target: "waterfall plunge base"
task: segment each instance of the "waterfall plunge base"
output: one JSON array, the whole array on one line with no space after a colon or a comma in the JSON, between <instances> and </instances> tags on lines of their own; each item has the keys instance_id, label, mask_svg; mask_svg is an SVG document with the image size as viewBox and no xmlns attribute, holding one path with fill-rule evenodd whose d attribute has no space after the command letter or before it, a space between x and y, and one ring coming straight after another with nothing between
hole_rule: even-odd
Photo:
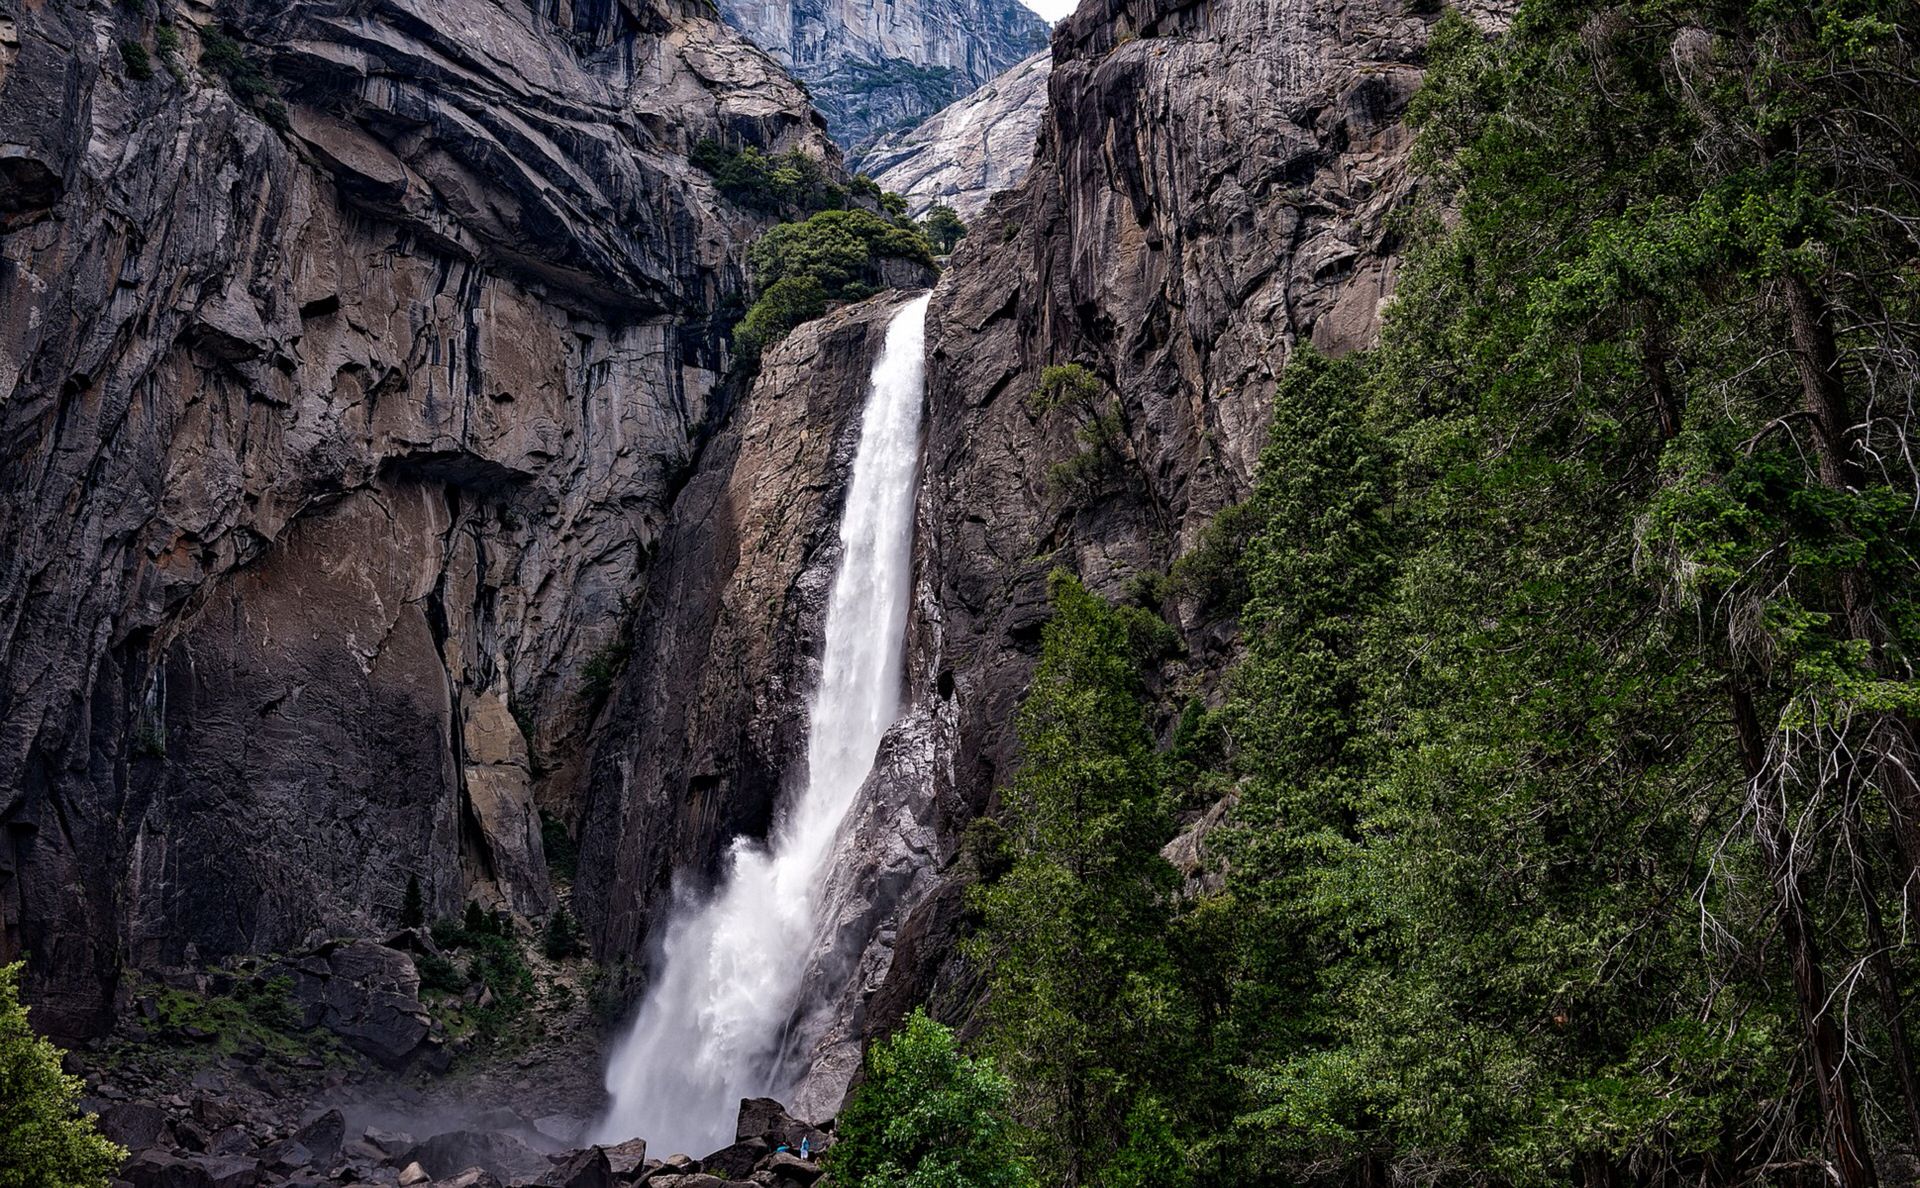
<instances>
[{"instance_id":1,"label":"waterfall plunge base","mask_svg":"<svg viewBox=\"0 0 1920 1188\"><path fill-rule=\"evenodd\" d=\"M658 1151L708 1151L730 1143L738 1099L779 1092L777 1058L786 1022L795 1015L823 880L832 867L840 826L872 766L881 737L899 715L905 630L911 581L911 542L924 381L923 331L929 297L923 294L895 312L874 367L839 533L842 551L828 603L819 683L811 706L805 785L778 818L766 844L736 837L730 848L720 882L710 897L677 899L667 926L658 973L627 1035L614 1052L605 1080L612 1101L598 1138L609 1143L642 1136Z\"/></svg>"}]
</instances>

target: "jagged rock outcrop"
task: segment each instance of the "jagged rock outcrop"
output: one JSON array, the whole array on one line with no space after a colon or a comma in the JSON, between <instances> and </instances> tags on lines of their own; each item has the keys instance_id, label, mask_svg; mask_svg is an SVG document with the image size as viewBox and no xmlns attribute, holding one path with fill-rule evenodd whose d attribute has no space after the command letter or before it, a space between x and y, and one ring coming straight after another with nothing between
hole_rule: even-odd
<instances>
[{"instance_id":1,"label":"jagged rock outcrop","mask_svg":"<svg viewBox=\"0 0 1920 1188\"><path fill-rule=\"evenodd\" d=\"M1051 53L1043 51L1011 68L970 95L932 115L908 131L888 134L862 152L853 165L875 178L882 188L906 196L910 213L919 218L935 203L952 207L964 221L976 218L993 195L1012 187L1024 177L1032 161L1039 129L1047 109L1047 80L1051 66Z\"/></svg>"},{"instance_id":2,"label":"jagged rock outcrop","mask_svg":"<svg viewBox=\"0 0 1920 1188\"><path fill-rule=\"evenodd\" d=\"M922 638L915 700L924 705L953 688L957 726L940 737L931 768L943 785L937 799L983 811L1015 762L1012 719L1035 662L1050 569L1068 566L1113 598L1131 597L1132 578L1162 572L1219 508L1248 490L1277 377L1293 351L1306 342L1337 354L1372 342L1393 280L1397 244L1390 216L1411 194L1404 107L1416 88L1431 15L1396 0L1271 4L1251 0L1090 0L1056 29L1048 106L1032 171L977 218L932 302L929 325L929 432L922 557L940 614L940 631ZM930 1000L957 1021L965 1015L967 970L952 944L964 924L952 889L929 895L899 929L902 942L865 1019L869 1035L888 1029L907 1005ZM1117 419L1123 439L1092 458L1078 432L1092 411L1029 400L1046 365L1081 365L1100 390L1091 403Z\"/></svg>"},{"instance_id":3,"label":"jagged rock outcrop","mask_svg":"<svg viewBox=\"0 0 1920 1188\"><path fill-rule=\"evenodd\" d=\"M635 620L631 659L605 714L588 781L576 904L603 955L638 955L669 902L667 892L677 875L697 889L714 874L726 839L739 833L764 837L777 801L804 777L808 695L813 685L838 547L837 528L873 363L901 293L887 293L800 326L765 356L759 377L706 452L675 506Z\"/></svg>"},{"instance_id":4,"label":"jagged rock outcrop","mask_svg":"<svg viewBox=\"0 0 1920 1188\"><path fill-rule=\"evenodd\" d=\"M685 156L702 136L833 155L796 85L695 1L223 0L218 4L0 3L0 805L0 961L26 951L37 1023L68 1036L103 1024L121 965L174 965L388 926L414 873L438 913L473 897L534 913L549 902L532 785L564 797L583 726L582 675L618 634L675 490L714 422L726 355L709 313L740 293L745 245L762 223L722 202Z\"/></svg>"},{"instance_id":5,"label":"jagged rock outcrop","mask_svg":"<svg viewBox=\"0 0 1920 1188\"><path fill-rule=\"evenodd\" d=\"M1016 0L829 0L810 4L755 0L719 0L725 19L803 80L837 142L852 149L890 131L902 130L986 84L1046 45L1047 23Z\"/></svg>"}]
</instances>

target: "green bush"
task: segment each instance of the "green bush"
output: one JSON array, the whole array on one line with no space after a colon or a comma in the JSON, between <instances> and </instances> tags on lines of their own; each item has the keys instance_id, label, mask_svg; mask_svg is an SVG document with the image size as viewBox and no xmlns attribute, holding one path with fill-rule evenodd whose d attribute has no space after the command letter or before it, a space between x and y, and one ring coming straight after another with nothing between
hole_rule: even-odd
<instances>
[{"instance_id":1,"label":"green bush","mask_svg":"<svg viewBox=\"0 0 1920 1188\"><path fill-rule=\"evenodd\" d=\"M752 145L735 148L711 138L704 138L696 143L688 159L697 167L710 174L720 192L740 205L765 212L793 211L804 214L846 205L848 191L834 184L821 161L797 149L775 157Z\"/></svg>"},{"instance_id":2,"label":"green bush","mask_svg":"<svg viewBox=\"0 0 1920 1188\"><path fill-rule=\"evenodd\" d=\"M130 80L143 81L154 77L149 55L144 46L136 41L128 40L120 43L120 51L126 75Z\"/></svg>"},{"instance_id":3,"label":"green bush","mask_svg":"<svg viewBox=\"0 0 1920 1188\"><path fill-rule=\"evenodd\" d=\"M417 957L415 964L419 974L422 989L456 994L465 989L467 982L452 962L440 953L425 953Z\"/></svg>"},{"instance_id":4,"label":"green bush","mask_svg":"<svg viewBox=\"0 0 1920 1188\"><path fill-rule=\"evenodd\" d=\"M564 907L558 907L549 915L543 939L543 950L548 958L558 961L578 956L582 950L581 936L576 921Z\"/></svg>"},{"instance_id":5,"label":"green bush","mask_svg":"<svg viewBox=\"0 0 1920 1188\"><path fill-rule=\"evenodd\" d=\"M234 97L274 128L285 132L291 126L285 105L271 81L256 63L246 55L238 42L216 27L201 30L202 68L223 80Z\"/></svg>"},{"instance_id":6,"label":"green bush","mask_svg":"<svg viewBox=\"0 0 1920 1188\"><path fill-rule=\"evenodd\" d=\"M0 1188L104 1188L128 1153L99 1134L92 1115L79 1115L77 1104L85 1086L80 1079L62 1072L60 1050L29 1028L27 1008L19 1002L17 986L21 963L0 967Z\"/></svg>"},{"instance_id":7,"label":"green bush","mask_svg":"<svg viewBox=\"0 0 1920 1188\"><path fill-rule=\"evenodd\" d=\"M581 701L598 706L610 696L615 682L624 669L631 655L632 641L623 634L595 651L584 664L581 671L582 682L579 695Z\"/></svg>"},{"instance_id":8,"label":"green bush","mask_svg":"<svg viewBox=\"0 0 1920 1188\"><path fill-rule=\"evenodd\" d=\"M736 352L745 360L757 360L766 348L780 341L796 326L825 314L828 306L826 294L817 281L810 277L788 277L776 282L765 291L735 328L733 341Z\"/></svg>"},{"instance_id":9,"label":"green bush","mask_svg":"<svg viewBox=\"0 0 1920 1188\"><path fill-rule=\"evenodd\" d=\"M913 225L904 226L865 210L837 210L820 212L802 222L784 224L772 228L755 242L749 253L756 283L763 291L787 277L809 277L816 281L831 301L856 301L879 290L881 261L898 259L933 267L933 253L924 235Z\"/></svg>"},{"instance_id":10,"label":"green bush","mask_svg":"<svg viewBox=\"0 0 1920 1188\"><path fill-rule=\"evenodd\" d=\"M899 1033L872 1049L867 1059L867 1075L837 1123L838 1140L825 1157L835 1183L848 1188L1023 1188L1033 1181L1016 1155L1009 1109L1013 1086L985 1060L960 1056L951 1030L929 1019L923 1010L916 1010Z\"/></svg>"},{"instance_id":11,"label":"green bush","mask_svg":"<svg viewBox=\"0 0 1920 1188\"><path fill-rule=\"evenodd\" d=\"M933 267L933 255L926 238L915 225L891 220L862 209L822 211L803 221L773 227L752 246L750 258L760 296L734 331L734 348L743 360L752 361L801 323L822 315L831 303L854 301L870 296L882 287L882 264L891 258Z\"/></svg>"},{"instance_id":12,"label":"green bush","mask_svg":"<svg viewBox=\"0 0 1920 1188\"><path fill-rule=\"evenodd\" d=\"M419 928L425 923L426 915L423 892L417 875L410 875L405 888L399 919L401 926L407 928Z\"/></svg>"},{"instance_id":13,"label":"green bush","mask_svg":"<svg viewBox=\"0 0 1920 1188\"><path fill-rule=\"evenodd\" d=\"M577 876L579 847L571 835L564 821L542 809L540 814L542 845L551 877L560 880L570 882Z\"/></svg>"}]
</instances>

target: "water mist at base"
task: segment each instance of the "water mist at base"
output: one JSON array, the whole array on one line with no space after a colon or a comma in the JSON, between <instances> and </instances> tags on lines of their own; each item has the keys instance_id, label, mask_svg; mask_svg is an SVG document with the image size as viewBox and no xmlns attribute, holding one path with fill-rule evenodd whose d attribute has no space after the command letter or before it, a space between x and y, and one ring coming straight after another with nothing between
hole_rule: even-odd
<instances>
[{"instance_id":1,"label":"water mist at base","mask_svg":"<svg viewBox=\"0 0 1920 1188\"><path fill-rule=\"evenodd\" d=\"M736 837L715 893L703 900L677 902L666 928L662 962L630 1031L612 1055L606 1082L612 1102L598 1137L607 1142L644 1137L653 1151L700 1154L731 1143L739 1098L777 1093L775 1059L805 968L822 884L842 821L872 766L881 736L899 715L905 627L909 603L912 523L924 381L923 328L929 297L920 296L895 312L874 366L839 534L842 549L826 615L819 684L811 706L805 785L777 819L766 844Z\"/></svg>"}]
</instances>

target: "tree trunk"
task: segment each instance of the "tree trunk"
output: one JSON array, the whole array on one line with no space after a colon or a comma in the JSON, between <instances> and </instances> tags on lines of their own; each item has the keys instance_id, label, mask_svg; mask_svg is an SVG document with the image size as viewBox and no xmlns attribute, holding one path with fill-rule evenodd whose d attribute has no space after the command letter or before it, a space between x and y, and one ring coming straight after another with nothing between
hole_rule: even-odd
<instances>
[{"instance_id":1,"label":"tree trunk","mask_svg":"<svg viewBox=\"0 0 1920 1188\"><path fill-rule=\"evenodd\" d=\"M1821 483L1833 491L1858 490L1864 481L1852 439L1854 428L1850 402L1840 373L1837 347L1830 312L1822 296L1803 278L1789 274L1784 283L1792 351L1802 391L1803 406L1813 425L1817 469ZM1900 714L1878 710L1865 719L1869 729L1866 748L1873 757L1873 776L1888 798L1896 839L1905 858L1907 879L1920 878L1920 746L1913 723ZM1884 676L1884 637L1878 623L1863 567L1853 567L1838 575L1842 617L1850 637L1867 642L1871 670Z\"/></svg>"},{"instance_id":2,"label":"tree trunk","mask_svg":"<svg viewBox=\"0 0 1920 1188\"><path fill-rule=\"evenodd\" d=\"M1864 1134L1841 1035L1827 1009L1828 988L1803 899L1798 871L1793 866L1791 843L1784 817L1765 805L1761 784L1765 769L1765 739L1747 688L1736 679L1731 690L1737 743L1757 809L1763 809L1764 817L1756 820L1756 831L1776 892L1776 905L1790 962L1792 982L1835 1172L1841 1188L1875 1188L1877 1178Z\"/></svg>"}]
</instances>

